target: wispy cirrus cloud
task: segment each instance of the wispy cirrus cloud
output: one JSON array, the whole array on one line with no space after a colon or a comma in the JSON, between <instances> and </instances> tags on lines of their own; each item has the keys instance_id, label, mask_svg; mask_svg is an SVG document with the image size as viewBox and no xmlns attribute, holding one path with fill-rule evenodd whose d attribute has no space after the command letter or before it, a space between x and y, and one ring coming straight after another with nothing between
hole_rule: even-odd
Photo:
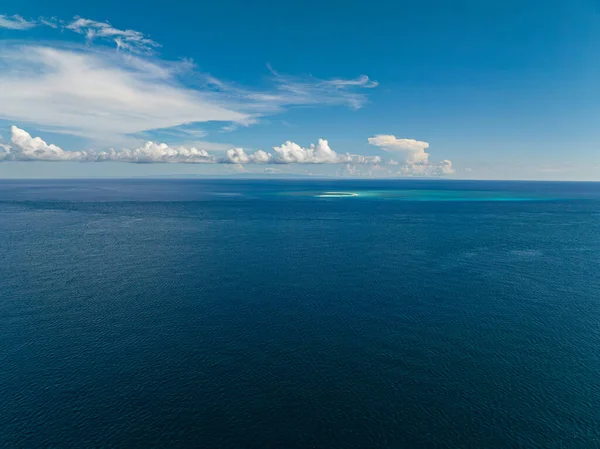
<instances>
[{"instance_id":1,"label":"wispy cirrus cloud","mask_svg":"<svg viewBox=\"0 0 600 449\"><path fill-rule=\"evenodd\" d=\"M360 109L367 101L367 95L363 92L357 91L357 89L369 89L377 87L378 83L372 80L366 75L361 75L354 79L339 79L325 80L310 76L298 76L284 75L275 71L269 66L273 75L272 78L276 85L277 95L278 99L284 104L309 105L317 103L324 103L334 105L344 105L354 109Z\"/></svg>"},{"instance_id":2,"label":"wispy cirrus cloud","mask_svg":"<svg viewBox=\"0 0 600 449\"><path fill-rule=\"evenodd\" d=\"M0 46L0 118L33 124L37 127L89 138L95 141L107 140L107 144L125 140L128 136L139 136L154 130L208 122L223 122L221 130L226 132L255 123L263 116L276 114L293 106L343 106L357 110L367 102L365 91L378 85L365 75L352 79L321 79L311 76L297 76L285 75L270 69L268 88L251 88L216 79L208 74L199 72L191 60L171 61L161 59L155 51L161 46L141 32L114 27L109 23L78 17L70 21L43 18L27 21L19 16L1 17L15 29L24 29L40 26L59 28L85 37L87 45L76 44L64 45L52 41L35 43L6 41ZM116 46L111 50L105 45L110 43ZM192 78L195 84L187 83Z\"/></svg>"},{"instance_id":3,"label":"wispy cirrus cloud","mask_svg":"<svg viewBox=\"0 0 600 449\"><path fill-rule=\"evenodd\" d=\"M69 21L60 20L55 17L48 18L42 17L35 19L27 20L19 15L8 16L4 15L0 15L0 28L15 30L26 30L40 26L45 26L56 29L68 30L84 36L89 45L95 41L108 41L116 44L117 49L125 49L135 53L149 53L160 47L160 45L141 32L128 29L120 29L113 26L108 22L102 22L84 18L77 16Z\"/></svg>"},{"instance_id":4,"label":"wispy cirrus cloud","mask_svg":"<svg viewBox=\"0 0 600 449\"><path fill-rule=\"evenodd\" d=\"M27 30L38 25L36 21L29 21L18 15L8 16L4 15L0 15L0 28L12 30Z\"/></svg>"},{"instance_id":5,"label":"wispy cirrus cloud","mask_svg":"<svg viewBox=\"0 0 600 449\"><path fill-rule=\"evenodd\" d=\"M0 113L2 119L20 121L57 129L63 132L109 142L112 138L138 134L148 130L175 127L186 123L216 121L247 123L252 121L252 114L228 106L228 101L210 92L204 92L188 88L179 83L168 65L100 49L91 51L86 49L76 48L59 49L45 46L26 45L6 46L0 47Z\"/></svg>"},{"instance_id":6,"label":"wispy cirrus cloud","mask_svg":"<svg viewBox=\"0 0 600 449\"><path fill-rule=\"evenodd\" d=\"M105 39L114 41L117 45L117 49L125 49L134 52L150 52L160 47L160 45L140 32L128 29L124 30L117 29L107 22L101 22L75 16L75 20L65 25L64 28L85 36L88 43L92 43L95 39Z\"/></svg>"},{"instance_id":7,"label":"wispy cirrus cloud","mask_svg":"<svg viewBox=\"0 0 600 449\"><path fill-rule=\"evenodd\" d=\"M329 105L339 105L348 107L356 110L364 106L368 99L363 90L377 87L378 83L364 74L354 79L334 79L328 80L315 77L311 75L291 75L283 74L275 70L268 63L267 67L271 73L270 80L273 84L273 89L266 91L248 91L231 85L221 84L221 88L226 91L235 92L239 95L260 103L265 103L272 107L282 107L287 105L306 106L322 104Z\"/></svg>"}]
</instances>

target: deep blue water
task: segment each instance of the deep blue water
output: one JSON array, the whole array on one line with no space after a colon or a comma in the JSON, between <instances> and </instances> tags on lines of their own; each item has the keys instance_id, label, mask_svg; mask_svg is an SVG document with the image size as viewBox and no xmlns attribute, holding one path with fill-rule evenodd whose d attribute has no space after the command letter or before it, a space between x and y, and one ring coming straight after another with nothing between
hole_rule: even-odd
<instances>
[{"instance_id":1,"label":"deep blue water","mask_svg":"<svg viewBox=\"0 0 600 449\"><path fill-rule=\"evenodd\" d=\"M0 181L0 448L100 447L311 448L498 447L600 447L600 184L433 181L297 181L100 180L94 181ZM346 197L318 197L328 192Z\"/></svg>"}]
</instances>

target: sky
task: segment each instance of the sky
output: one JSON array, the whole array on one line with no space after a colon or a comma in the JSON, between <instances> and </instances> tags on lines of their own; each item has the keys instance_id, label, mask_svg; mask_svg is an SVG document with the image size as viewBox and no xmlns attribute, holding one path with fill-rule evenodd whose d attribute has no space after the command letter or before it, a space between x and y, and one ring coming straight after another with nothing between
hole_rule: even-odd
<instances>
[{"instance_id":1,"label":"sky","mask_svg":"<svg viewBox=\"0 0 600 449\"><path fill-rule=\"evenodd\" d=\"M234 176L437 177L467 179L600 180L600 4L598 0L554 1L480 1L325 1L281 2L258 0L253 2L115 1L94 2L21 0L0 11L0 178L121 177L154 176Z\"/></svg>"}]
</instances>

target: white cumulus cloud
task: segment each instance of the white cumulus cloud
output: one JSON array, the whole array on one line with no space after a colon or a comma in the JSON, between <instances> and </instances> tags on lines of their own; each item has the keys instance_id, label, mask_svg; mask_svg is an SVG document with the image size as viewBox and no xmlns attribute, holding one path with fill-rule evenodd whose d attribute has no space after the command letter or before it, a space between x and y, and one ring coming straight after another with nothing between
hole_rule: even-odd
<instances>
[{"instance_id":1,"label":"white cumulus cloud","mask_svg":"<svg viewBox=\"0 0 600 449\"><path fill-rule=\"evenodd\" d=\"M441 160L436 166L436 170L437 174L442 175L444 175L453 174L455 171L452 166L452 162L449 160Z\"/></svg>"},{"instance_id":2,"label":"white cumulus cloud","mask_svg":"<svg viewBox=\"0 0 600 449\"><path fill-rule=\"evenodd\" d=\"M206 151L201 149L181 147L174 148L162 143L157 143L149 141L139 148L133 149L111 150L107 152L98 152L96 159L98 161L111 161L141 163L213 163L217 160Z\"/></svg>"},{"instance_id":3,"label":"white cumulus cloud","mask_svg":"<svg viewBox=\"0 0 600 449\"><path fill-rule=\"evenodd\" d=\"M278 147L273 148L278 162L285 163L336 163L338 157L337 153L330 148L327 140L319 139L317 146L313 144L308 148L303 148L299 145L293 142L289 141Z\"/></svg>"},{"instance_id":4,"label":"white cumulus cloud","mask_svg":"<svg viewBox=\"0 0 600 449\"><path fill-rule=\"evenodd\" d=\"M272 159L272 155L262 150L255 151L254 153L247 154L244 149L240 148L235 148L227 150L226 157L222 162L226 163L237 164L265 164L269 163Z\"/></svg>"},{"instance_id":5,"label":"white cumulus cloud","mask_svg":"<svg viewBox=\"0 0 600 449\"><path fill-rule=\"evenodd\" d=\"M426 150L430 147L428 142L404 138L398 138L393 135L376 135L368 139L369 143L382 149L387 152L395 154L395 157L401 158L401 161L394 159L387 160L387 165L398 166L398 170L395 174L403 176L443 176L453 174L454 172L451 160L443 160L437 163L430 162L430 155Z\"/></svg>"},{"instance_id":6,"label":"white cumulus cloud","mask_svg":"<svg viewBox=\"0 0 600 449\"><path fill-rule=\"evenodd\" d=\"M262 150L259 150L250 155L251 160L255 163L269 163L272 159L272 155Z\"/></svg>"},{"instance_id":7,"label":"white cumulus cloud","mask_svg":"<svg viewBox=\"0 0 600 449\"><path fill-rule=\"evenodd\" d=\"M420 163L427 162L429 155L425 150L429 147L429 143L412 139L398 138L393 135L377 135L368 139L369 143L389 152L397 152L402 154L407 162L412 163Z\"/></svg>"},{"instance_id":8,"label":"white cumulus cloud","mask_svg":"<svg viewBox=\"0 0 600 449\"><path fill-rule=\"evenodd\" d=\"M11 126L11 141L15 147L10 147L7 145L3 145L4 149L2 153L1 159L5 160L28 161L38 160L39 161L81 161L88 160L90 153L79 151L65 151L56 145L48 144L38 136L34 138L27 132L15 126Z\"/></svg>"},{"instance_id":9,"label":"white cumulus cloud","mask_svg":"<svg viewBox=\"0 0 600 449\"><path fill-rule=\"evenodd\" d=\"M319 139L317 145L311 144L309 148L304 148L294 142L288 141L278 147L273 147L275 163L288 163L329 164L343 163L362 164L377 164L381 162L381 156L369 156L346 153L340 155L330 148L328 141L323 139Z\"/></svg>"},{"instance_id":10,"label":"white cumulus cloud","mask_svg":"<svg viewBox=\"0 0 600 449\"><path fill-rule=\"evenodd\" d=\"M102 162L106 161L140 163L204 163L249 164L342 164L350 163L357 164L378 164L382 159L378 156L367 156L351 154L338 154L330 148L327 140L319 139L318 145L312 145L308 148L304 148L293 142L289 141L278 147L273 148L274 154L261 150L248 153L242 148L233 148L226 151L225 157L219 158L202 149L183 147L185 146L173 147L166 144L149 141L137 148L102 151L89 150L81 151L66 151L55 145L47 143L39 137L33 137L26 131L15 126L11 126L11 138L12 146L1 144L0 160L11 161L65 161Z\"/></svg>"},{"instance_id":11,"label":"white cumulus cloud","mask_svg":"<svg viewBox=\"0 0 600 449\"><path fill-rule=\"evenodd\" d=\"M242 148L235 148L227 150L226 154L226 158L224 162L235 164L245 164L251 161L249 157Z\"/></svg>"},{"instance_id":12,"label":"white cumulus cloud","mask_svg":"<svg viewBox=\"0 0 600 449\"><path fill-rule=\"evenodd\" d=\"M163 143L146 142L143 146L133 149L128 149L101 151L66 151L53 144L48 144L39 137L32 137L28 132L15 126L11 126L11 138L12 146L4 145L4 151L0 153L0 160L13 161L65 161L98 162L109 161L139 163L214 163L216 159L204 150L183 147L173 148Z\"/></svg>"},{"instance_id":13,"label":"white cumulus cloud","mask_svg":"<svg viewBox=\"0 0 600 449\"><path fill-rule=\"evenodd\" d=\"M229 164L238 167L248 164L345 164L345 174L373 175L371 170L383 170L382 159L378 156L370 156L346 153L339 154L332 150L326 140L319 139L318 144L305 148L289 140L280 146L273 147L273 154L260 150L248 153L244 148L232 148L227 150L224 157L216 157L205 150L193 147L175 146L149 141L138 147L131 149L112 149L105 151L86 150L82 151L66 151L53 144L49 144L39 137L33 137L26 131L16 126L11 126L11 145L0 143L0 161L68 161L91 162L157 163L208 164ZM388 160L387 165L396 167L391 174L403 176L443 176L454 172L451 161L443 160L436 164L419 162L415 163L400 163L394 160ZM358 165L366 168L359 170Z\"/></svg>"}]
</instances>

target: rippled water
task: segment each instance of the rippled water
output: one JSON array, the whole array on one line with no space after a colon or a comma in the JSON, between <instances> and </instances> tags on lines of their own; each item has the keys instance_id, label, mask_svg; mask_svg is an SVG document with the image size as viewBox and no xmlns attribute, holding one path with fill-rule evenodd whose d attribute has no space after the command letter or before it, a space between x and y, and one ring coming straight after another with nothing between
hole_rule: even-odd
<instances>
[{"instance_id":1,"label":"rippled water","mask_svg":"<svg viewBox=\"0 0 600 449\"><path fill-rule=\"evenodd\" d=\"M419 447L600 447L600 187L595 184L396 181L392 182L256 181L138 181L78 181L0 182L0 389L0 447L386 448ZM319 197L319 192L353 192L358 196Z\"/></svg>"}]
</instances>

